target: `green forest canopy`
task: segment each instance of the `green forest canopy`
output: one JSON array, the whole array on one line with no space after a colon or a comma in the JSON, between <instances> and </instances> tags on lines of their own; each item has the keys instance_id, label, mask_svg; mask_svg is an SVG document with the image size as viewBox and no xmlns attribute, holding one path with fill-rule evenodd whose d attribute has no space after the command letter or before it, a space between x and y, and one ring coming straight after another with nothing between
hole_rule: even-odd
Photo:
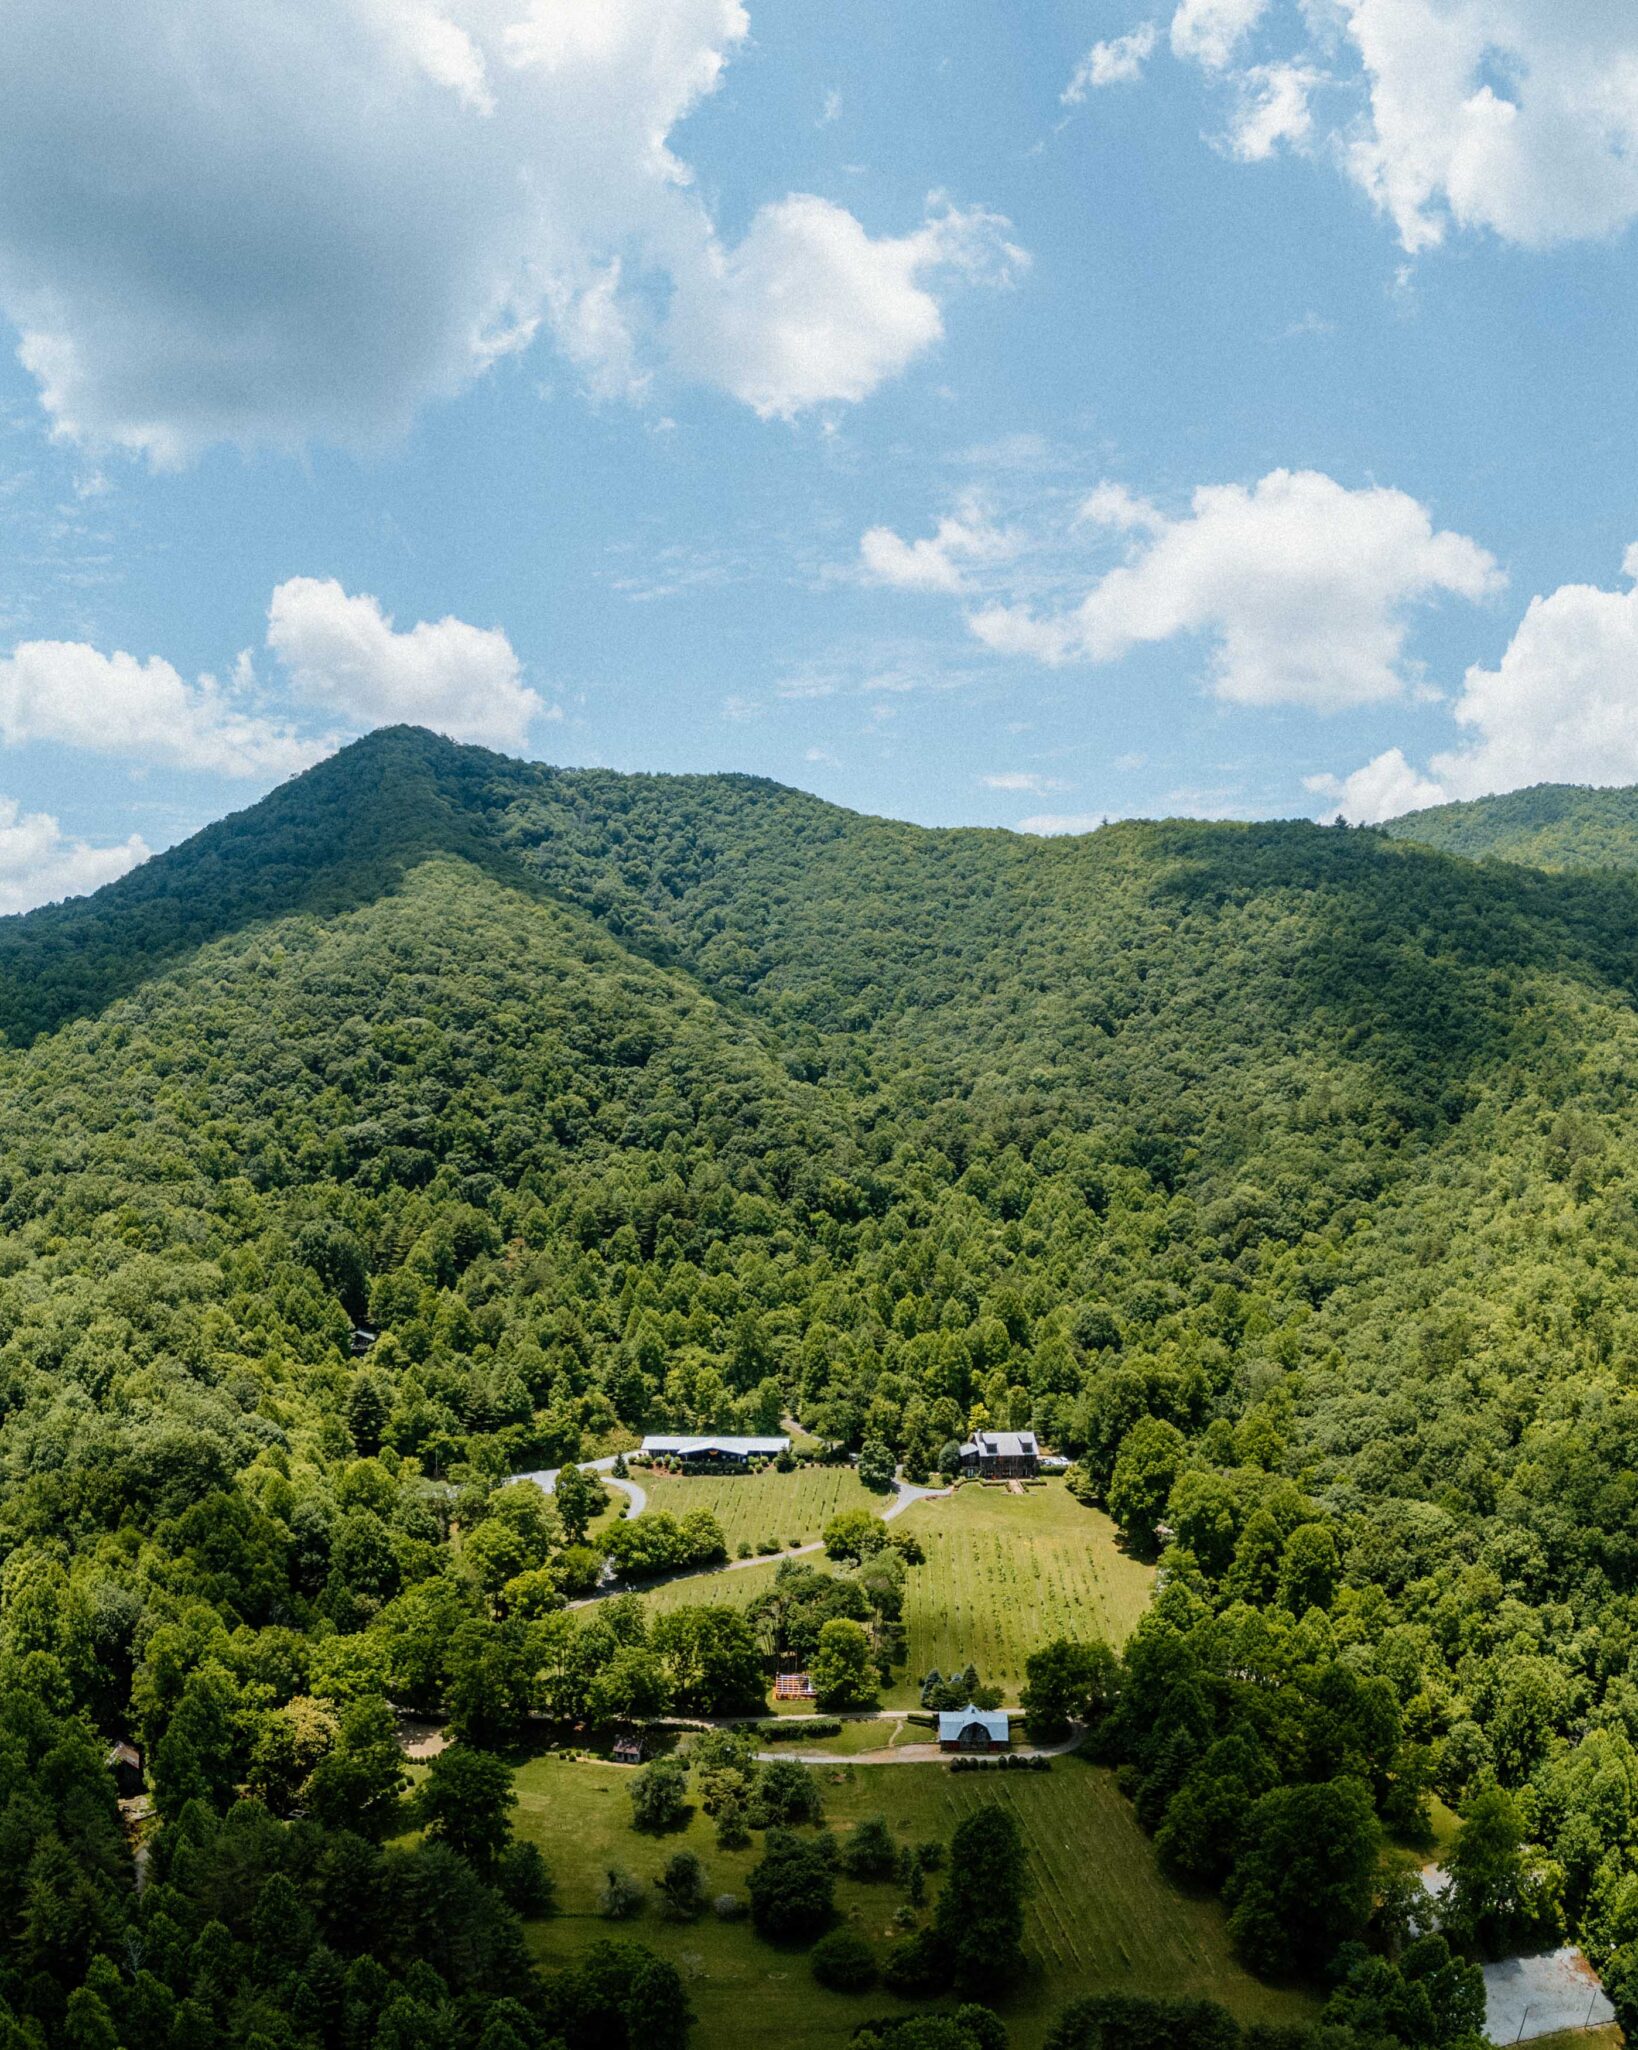
<instances>
[{"instance_id":1,"label":"green forest canopy","mask_svg":"<svg viewBox=\"0 0 1638 2050\"><path fill-rule=\"evenodd\" d=\"M56 2041L96 2041L96 2001L140 2050L194 2003L189 2041L328 2042L325 2004L385 2016L380 1983L417 1956L434 1897L464 1933L420 1991L532 2046L585 2017L685 2011L634 1953L541 1994L489 1882L441 1842L381 1852L398 1796L383 1699L451 1718L469 1742L506 1744L531 1709L576 1716L742 1685L701 1665L705 1618L654 1635L634 1608L563 1609L587 1569L550 1508L506 1477L646 1428L775 1428L786 1409L840 1444L880 1441L917 1471L974 1423L1036 1427L1141 1542L1172 1532L1164 1594L1129 1649L1125 1696L1104 1733L1172 1870L1227 1886L1254 1962L1307 1970L1324 1957L1274 1955L1280 1909L1255 1893L1278 1833L1313 1812L1413 1827L1425 1790L1512 1803L1519 1847L1513 1897L1474 1905L1474 1931L1559 1926L1618 1961L1638 1939L1638 1395L1637 877L1472 863L1374 830L1133 822L1061 842L865 819L759 779L556 771L389 729L89 898L0 923L0 1651L4 1998ZM162 1817L159 1908L131 1903L98 1744L128 1733L141 1743ZM165 1918L154 2022L134 2023L128 1923ZM304 1940L281 1954L253 1908L275 1878L296 1897ZM364 1361L349 1350L358 1319L384 1334Z\"/></svg>"}]
</instances>

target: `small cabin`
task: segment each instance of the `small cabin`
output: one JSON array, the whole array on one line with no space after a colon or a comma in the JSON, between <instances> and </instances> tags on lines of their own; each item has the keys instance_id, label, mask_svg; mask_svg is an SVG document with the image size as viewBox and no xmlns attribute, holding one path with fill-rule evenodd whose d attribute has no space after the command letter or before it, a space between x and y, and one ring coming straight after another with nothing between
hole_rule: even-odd
<instances>
[{"instance_id":1,"label":"small cabin","mask_svg":"<svg viewBox=\"0 0 1638 2050\"><path fill-rule=\"evenodd\" d=\"M143 1793L145 1783L141 1755L129 1741L121 1739L110 1745L105 1754L105 1765L115 1778L117 1796L128 1799Z\"/></svg>"},{"instance_id":2,"label":"small cabin","mask_svg":"<svg viewBox=\"0 0 1638 2050\"><path fill-rule=\"evenodd\" d=\"M697 1471L746 1471L754 1460L774 1460L789 1450L791 1440L785 1436L752 1437L738 1436L648 1436L642 1440L642 1456L652 1459L679 1461L685 1469Z\"/></svg>"},{"instance_id":3,"label":"small cabin","mask_svg":"<svg viewBox=\"0 0 1638 2050\"><path fill-rule=\"evenodd\" d=\"M1035 1478L1039 1474L1040 1458L1038 1442L1033 1432L979 1431L960 1448L963 1472L985 1479Z\"/></svg>"},{"instance_id":4,"label":"small cabin","mask_svg":"<svg viewBox=\"0 0 1638 2050\"><path fill-rule=\"evenodd\" d=\"M622 1732L615 1737L611 1753L612 1761L617 1764L637 1766L643 1763L643 1746L641 1736L635 1732Z\"/></svg>"},{"instance_id":5,"label":"small cabin","mask_svg":"<svg viewBox=\"0 0 1638 2050\"><path fill-rule=\"evenodd\" d=\"M1006 1752L1010 1745L1010 1717L1006 1710L982 1710L970 1705L957 1710L940 1712L938 1719L938 1740L941 1751L967 1754Z\"/></svg>"}]
</instances>

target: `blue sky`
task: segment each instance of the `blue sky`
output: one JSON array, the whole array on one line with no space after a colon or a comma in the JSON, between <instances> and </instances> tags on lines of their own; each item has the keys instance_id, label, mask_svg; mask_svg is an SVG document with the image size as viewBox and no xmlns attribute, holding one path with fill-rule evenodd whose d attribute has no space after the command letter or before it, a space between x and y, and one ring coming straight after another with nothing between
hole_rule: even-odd
<instances>
[{"instance_id":1,"label":"blue sky","mask_svg":"<svg viewBox=\"0 0 1638 2050\"><path fill-rule=\"evenodd\" d=\"M954 0L774 7L736 0L296 0L278 12L225 0L131 0L107 39L79 36L60 0L18 0L0 75L23 119L0 141L0 524L0 911L96 885L369 726L399 716L554 762L764 773L859 808L929 822L1072 830L1128 814L1372 816L1537 780L1638 781L1633 218L1638 215L1638 19L1613 0L1093 0L1029 12Z\"/></svg>"}]
</instances>

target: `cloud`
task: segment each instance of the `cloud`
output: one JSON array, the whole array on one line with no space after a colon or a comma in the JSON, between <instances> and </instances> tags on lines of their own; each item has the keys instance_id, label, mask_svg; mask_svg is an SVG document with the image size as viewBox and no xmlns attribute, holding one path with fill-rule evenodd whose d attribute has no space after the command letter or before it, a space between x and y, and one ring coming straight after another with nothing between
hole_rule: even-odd
<instances>
[{"instance_id":1,"label":"cloud","mask_svg":"<svg viewBox=\"0 0 1638 2050\"><path fill-rule=\"evenodd\" d=\"M1308 788L1338 799L1345 816L1365 822L1446 800L1472 798L1548 780L1617 786L1638 781L1638 587L1615 592L1573 583L1533 599L1496 668L1470 667L1452 714L1467 743L1433 754L1426 777L1410 768L1399 748L1391 749L1345 779L1323 776L1309 779ZM1638 578L1637 544L1627 552L1623 567L1629 582Z\"/></svg>"},{"instance_id":2,"label":"cloud","mask_svg":"<svg viewBox=\"0 0 1638 2050\"><path fill-rule=\"evenodd\" d=\"M1024 792L1041 795L1062 791L1071 787L1062 780L1033 772L1014 771L985 774L980 779L984 786L995 791Z\"/></svg>"},{"instance_id":3,"label":"cloud","mask_svg":"<svg viewBox=\"0 0 1638 2050\"><path fill-rule=\"evenodd\" d=\"M1485 228L1528 247L1614 234L1638 216L1638 17L1627 7L1566 4L1566 0L1345 0L1347 24L1368 78L1370 121L1348 157L1352 174L1396 224L1405 248L1415 251L1440 241L1448 223Z\"/></svg>"},{"instance_id":4,"label":"cloud","mask_svg":"<svg viewBox=\"0 0 1638 2050\"><path fill-rule=\"evenodd\" d=\"M236 0L132 0L97 15L95 33L67 34L59 0L12 0L0 49L0 302L58 433L176 465L215 441L292 447L314 439L361 445L399 434L425 401L454 393L547 328L596 396L641 395L657 373L679 369L778 417L863 396L939 340L942 284L1007 275L1017 264L995 215L943 206L907 234L876 239L844 209L801 194L772 200L737 245L725 237L670 140L680 121L712 92L750 27L738 0L288 0L274 9Z\"/></svg>"},{"instance_id":5,"label":"cloud","mask_svg":"<svg viewBox=\"0 0 1638 2050\"><path fill-rule=\"evenodd\" d=\"M1159 33L1154 22L1144 22L1122 36L1094 44L1080 63L1060 97L1063 104L1077 104L1084 101L1089 91L1138 80L1156 45Z\"/></svg>"},{"instance_id":6,"label":"cloud","mask_svg":"<svg viewBox=\"0 0 1638 2050\"><path fill-rule=\"evenodd\" d=\"M1325 0L1286 0L1281 19L1307 24L1306 45L1274 62L1246 62L1246 38L1270 18L1271 0L1182 0L1171 21L1171 49L1232 88L1236 103L1226 140L1229 153L1249 162L1268 157L1281 144L1317 147L1311 101L1318 86L1335 87L1341 112L1323 136L1327 151L1393 223L1405 250L1415 253L1438 245L1452 229L1484 230L1528 248L1614 236L1638 217L1638 17L1631 8L1588 0Z\"/></svg>"},{"instance_id":7,"label":"cloud","mask_svg":"<svg viewBox=\"0 0 1638 2050\"><path fill-rule=\"evenodd\" d=\"M952 275L1004 285L1028 265L1025 253L1006 239L1007 221L981 209L960 210L933 196L924 225L907 237L872 239L849 211L813 195L795 195L760 209L737 248L703 243L693 263L678 267L666 332L673 358L687 373L727 390L765 418L787 418L823 402L860 400L943 337L942 314L929 281Z\"/></svg>"},{"instance_id":8,"label":"cloud","mask_svg":"<svg viewBox=\"0 0 1638 2050\"><path fill-rule=\"evenodd\" d=\"M1175 55L1216 71L1230 65L1243 38L1257 25L1268 8L1269 0L1181 0L1170 25L1170 44Z\"/></svg>"},{"instance_id":9,"label":"cloud","mask_svg":"<svg viewBox=\"0 0 1638 2050\"><path fill-rule=\"evenodd\" d=\"M1149 501L1137 497L1124 484L1104 480L1081 503L1077 517L1083 522L1116 530L1160 532L1168 522Z\"/></svg>"},{"instance_id":10,"label":"cloud","mask_svg":"<svg viewBox=\"0 0 1638 2050\"><path fill-rule=\"evenodd\" d=\"M0 738L5 744L52 743L151 764L239 778L280 779L309 765L333 743L301 738L285 723L263 715L245 702L245 693L224 688L207 674L191 685L167 662L155 656L144 661L122 651L107 656L85 643L57 641L22 642L0 664Z\"/></svg>"},{"instance_id":11,"label":"cloud","mask_svg":"<svg viewBox=\"0 0 1638 2050\"><path fill-rule=\"evenodd\" d=\"M1313 127L1310 96L1322 81L1320 73L1306 66L1290 62L1248 67L1238 75L1239 99L1226 141L1231 154L1244 163L1269 159L1280 144L1299 145L1307 141Z\"/></svg>"},{"instance_id":12,"label":"cloud","mask_svg":"<svg viewBox=\"0 0 1638 2050\"><path fill-rule=\"evenodd\" d=\"M898 589L956 594L966 588L961 563L994 562L1010 554L1017 540L991 525L979 500L969 497L957 514L941 518L933 535L908 542L884 525L866 530L860 541L861 569L869 580Z\"/></svg>"},{"instance_id":13,"label":"cloud","mask_svg":"<svg viewBox=\"0 0 1638 2050\"><path fill-rule=\"evenodd\" d=\"M1402 492L1376 487L1351 490L1322 474L1279 470L1252 486L1203 486L1194 493L1189 515L1152 526L1125 563L1103 575L1074 610L1043 618L1018 605L995 605L971 613L968 625L983 643L1000 653L1026 655L1048 663L1116 661L1138 646L1201 633L1212 641L1211 685L1215 695L1230 702L1263 706L1288 704L1326 711L1398 697L1409 681L1403 660L1410 608L1446 593L1475 602L1501 588L1503 580L1490 554L1462 534L1436 531L1426 509Z\"/></svg>"},{"instance_id":14,"label":"cloud","mask_svg":"<svg viewBox=\"0 0 1638 2050\"><path fill-rule=\"evenodd\" d=\"M542 700L521 681L519 661L503 631L476 627L452 617L399 632L373 596L349 596L338 581L298 577L277 586L269 605L267 643L287 671L296 698L354 730L403 721L429 726L455 739L502 749L523 747L531 721L545 710Z\"/></svg>"},{"instance_id":15,"label":"cloud","mask_svg":"<svg viewBox=\"0 0 1638 2050\"><path fill-rule=\"evenodd\" d=\"M1354 824L1372 824L1445 801L1444 788L1417 772L1400 749L1394 746L1342 779L1328 773L1304 778L1304 786L1310 793L1336 800L1325 818L1329 821L1341 816Z\"/></svg>"},{"instance_id":16,"label":"cloud","mask_svg":"<svg viewBox=\"0 0 1638 2050\"><path fill-rule=\"evenodd\" d=\"M1040 814L1020 820L1014 830L1022 833L1049 837L1084 834L1098 829L1106 823L1106 815L1097 813L1074 814Z\"/></svg>"},{"instance_id":17,"label":"cloud","mask_svg":"<svg viewBox=\"0 0 1638 2050\"><path fill-rule=\"evenodd\" d=\"M0 915L19 913L62 898L85 894L113 881L149 856L150 850L136 834L122 844L99 847L64 835L56 818L44 812L24 813L16 799L0 797Z\"/></svg>"}]
</instances>

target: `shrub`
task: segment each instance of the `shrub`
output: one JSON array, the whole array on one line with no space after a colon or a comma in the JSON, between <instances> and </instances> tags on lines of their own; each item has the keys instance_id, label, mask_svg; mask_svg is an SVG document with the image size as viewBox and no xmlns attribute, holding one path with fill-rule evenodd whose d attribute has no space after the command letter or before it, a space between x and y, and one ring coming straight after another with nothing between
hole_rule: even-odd
<instances>
[{"instance_id":1,"label":"shrub","mask_svg":"<svg viewBox=\"0 0 1638 2050\"><path fill-rule=\"evenodd\" d=\"M748 1877L752 1919L760 1934L776 1940L800 1940L819 1934L831 1920L834 1910L833 1848L829 1840L804 1839L787 1830L774 1829L765 1838L764 1855Z\"/></svg>"},{"instance_id":2,"label":"shrub","mask_svg":"<svg viewBox=\"0 0 1638 2050\"><path fill-rule=\"evenodd\" d=\"M857 1563L883 1549L889 1542L889 1535L879 1517L869 1510L858 1508L838 1512L824 1527L823 1542L826 1554L834 1560Z\"/></svg>"},{"instance_id":3,"label":"shrub","mask_svg":"<svg viewBox=\"0 0 1638 2050\"><path fill-rule=\"evenodd\" d=\"M657 1833L677 1826L687 1815L687 1770L680 1759L663 1755L639 1769L629 1786L633 1815L633 1826L646 1832Z\"/></svg>"},{"instance_id":4,"label":"shrub","mask_svg":"<svg viewBox=\"0 0 1638 2050\"><path fill-rule=\"evenodd\" d=\"M871 1880L892 1877L897 1867L898 1859L896 1847L884 1816L876 1815L860 1823L842 1843L839 1858L843 1871L853 1878Z\"/></svg>"},{"instance_id":5,"label":"shrub","mask_svg":"<svg viewBox=\"0 0 1638 2050\"><path fill-rule=\"evenodd\" d=\"M646 1899L641 1885L633 1876L618 1868L607 1869L604 1883L598 1895L599 1912L604 1918L617 1921L630 1920L641 1914Z\"/></svg>"},{"instance_id":6,"label":"shrub","mask_svg":"<svg viewBox=\"0 0 1638 2050\"><path fill-rule=\"evenodd\" d=\"M661 1896L662 1912L668 1920L693 1921L704 1913L707 1903L704 1870L698 1857L690 1851L678 1851L669 1859L663 1873L653 1881Z\"/></svg>"},{"instance_id":7,"label":"shrub","mask_svg":"<svg viewBox=\"0 0 1638 2050\"><path fill-rule=\"evenodd\" d=\"M757 1774L751 1794L747 1819L753 1827L767 1829L802 1823L818 1823L823 1817L823 1803L819 1783L808 1767L796 1760L778 1759L762 1765Z\"/></svg>"},{"instance_id":8,"label":"shrub","mask_svg":"<svg viewBox=\"0 0 1638 2050\"><path fill-rule=\"evenodd\" d=\"M745 1913L745 1904L741 1897L731 1891L717 1895L712 1903L713 1911L719 1920L726 1922L741 1920Z\"/></svg>"},{"instance_id":9,"label":"shrub","mask_svg":"<svg viewBox=\"0 0 1638 2050\"><path fill-rule=\"evenodd\" d=\"M509 1907L521 1917L538 1918L551 1913L555 1904L555 1881L537 1845L526 1841L512 1841L499 1855L496 1878L497 1887Z\"/></svg>"},{"instance_id":10,"label":"shrub","mask_svg":"<svg viewBox=\"0 0 1638 2050\"><path fill-rule=\"evenodd\" d=\"M838 1992L855 1992L864 1990L874 1984L878 1975L874 1952L866 1940L852 1929L840 1928L823 1935L814 1946L810 1956L810 1968L816 1981L821 1985Z\"/></svg>"},{"instance_id":11,"label":"shrub","mask_svg":"<svg viewBox=\"0 0 1638 2050\"><path fill-rule=\"evenodd\" d=\"M883 1981L890 1991L905 1997L943 1992L948 1974L948 1963L944 1945L933 1930L923 1930L894 1942L888 1952L882 1970Z\"/></svg>"}]
</instances>

